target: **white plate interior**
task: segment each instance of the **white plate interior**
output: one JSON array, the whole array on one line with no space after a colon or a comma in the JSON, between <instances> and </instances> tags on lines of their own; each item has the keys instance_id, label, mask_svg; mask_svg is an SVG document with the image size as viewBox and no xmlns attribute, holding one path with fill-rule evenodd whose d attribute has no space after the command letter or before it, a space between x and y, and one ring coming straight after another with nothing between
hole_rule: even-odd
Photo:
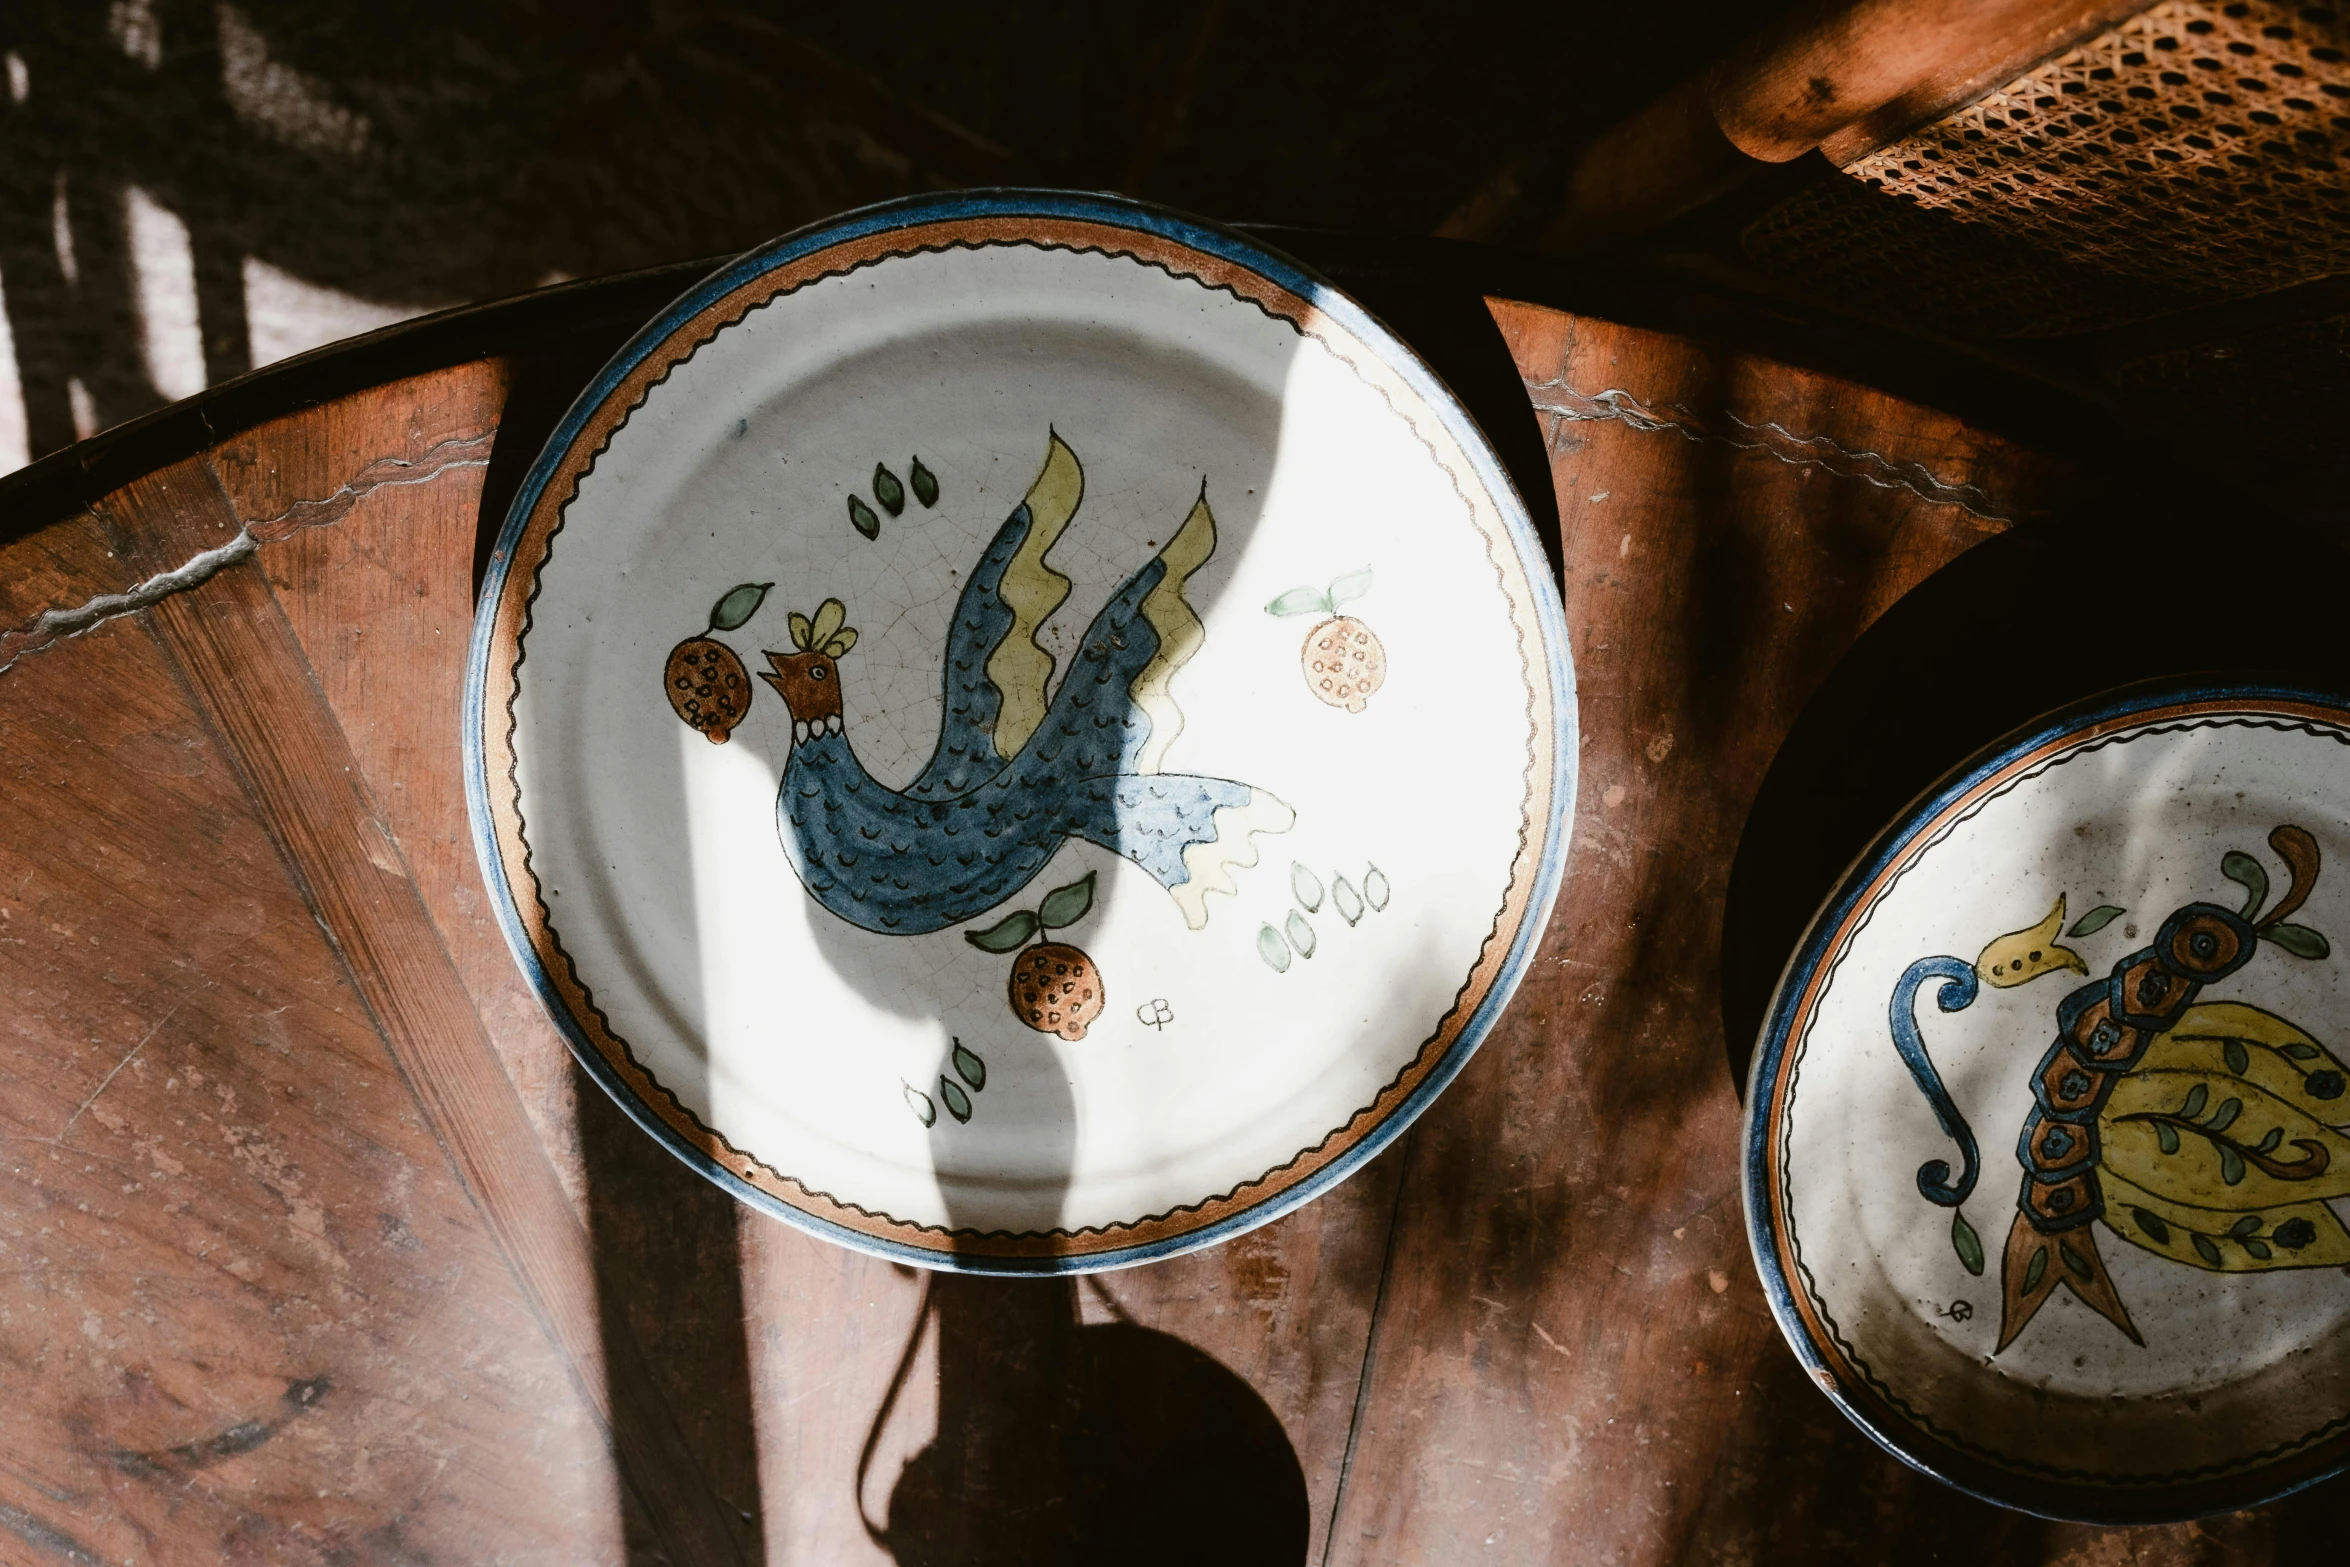
<instances>
[{"instance_id":1,"label":"white plate interior","mask_svg":"<svg viewBox=\"0 0 2350 1567\"><path fill-rule=\"evenodd\" d=\"M667 1090L737 1147L815 1191L906 1223L1025 1232L1133 1222L1234 1190L1328 1139L1417 1055L1459 994L1500 912L1524 831L1533 733L1527 668L1490 539L1453 474L1398 409L1319 342L1229 294L1126 258L1008 245L904 257L809 285L726 329L673 372L615 434L567 510L532 603L514 714L520 808L554 930L614 1031ZM1084 465L1084 502L1048 559L1074 586L1039 638L1064 666L1093 613L1180 525L1205 483L1219 544L1188 590L1206 639L1172 686L1184 723L1163 767L1250 782L1296 810L1194 931L1159 884L1115 853L1072 840L1012 906L1096 872L1095 911L1068 934L1100 967L1109 1007L1079 1042L1029 1031L1006 1005L1008 959L972 948L960 927L915 937L868 933L818 908L798 882L778 840L775 794L793 738L784 704L763 687L729 744L710 745L663 701L661 664L734 583L776 584L755 619L722 638L756 671L767 648L790 652L784 617L838 597L860 638L839 664L849 740L875 777L898 786L920 769L939 730L941 653L961 580L1036 476L1054 431ZM1269 616L1276 595L1369 566L1374 586L1350 607L1386 645L1387 682L1360 714L1315 701L1299 671L1307 620ZM903 480L915 455L937 477L940 497L859 537L844 507L882 462ZM906 1086L939 1103L956 1041L986 1064L969 1121L917 1119ZM1328 899L1307 913L1291 873L1301 863L1324 888L1381 872L1389 902L1348 924ZM1277 974L1258 953L1261 928L1307 919L1315 951Z\"/></svg>"},{"instance_id":2,"label":"white plate interior","mask_svg":"<svg viewBox=\"0 0 2350 1567\"><path fill-rule=\"evenodd\" d=\"M2332 729L2236 721L2147 727L2064 753L1990 799L1932 843L1831 961L1834 976L1798 1040L1784 1119L1785 1223L1799 1246L1804 1286L1865 1374L1927 1429L1976 1453L2039 1474L2097 1482L2237 1468L2277 1448L2304 1445L2350 1411L2350 1292L2339 1266L2253 1273L2208 1272L2147 1251L2099 1223L2098 1247L2144 1346L2060 1289L2002 1352L2000 1265L2021 1178L2015 1140L2032 1106L2032 1071L2056 1035L2054 1004L2085 976L2057 972L2008 990L1985 986L1970 1008L1946 1015L1922 998L1916 1012L1934 1064L1981 1145L1982 1180L1963 1208L1988 1256L1985 1276L1970 1276L1951 1241L1950 1210L1928 1203L1913 1184L1921 1162L1958 1157L1890 1042L1887 1001L1907 965L1933 953L1973 960L1992 938L2037 924L2063 894L2071 921L2105 904L2128 911L2097 932L2063 940L2097 977L2150 940L2166 915L2191 900L2237 908L2245 890L2222 876L2222 856L2235 849L2261 858L2281 895L2287 874L2265 842L2276 825L2294 823L2314 834L2324 860L2314 894L2295 919L2338 940L2350 934L2350 746ZM2329 1049L2345 1045L2345 957L2300 961L2264 943L2252 962L2199 999L2249 1003L2296 1023Z\"/></svg>"}]
</instances>

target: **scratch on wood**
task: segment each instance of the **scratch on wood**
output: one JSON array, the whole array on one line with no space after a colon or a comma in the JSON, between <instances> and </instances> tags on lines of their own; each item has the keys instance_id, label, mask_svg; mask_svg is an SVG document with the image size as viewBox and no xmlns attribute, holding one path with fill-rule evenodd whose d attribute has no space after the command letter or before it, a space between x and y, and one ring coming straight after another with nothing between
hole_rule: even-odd
<instances>
[{"instance_id":1,"label":"scratch on wood","mask_svg":"<svg viewBox=\"0 0 2350 1567\"><path fill-rule=\"evenodd\" d=\"M1376 1370L1376 1349L1386 1307L1395 1258L1395 1246L1415 1135L1408 1130L1401 1140L1394 1202L1390 1212L1377 1285L1364 1341L1364 1352L1345 1446L1334 1491L1324 1540L1320 1567L1329 1567L1335 1547L1337 1526L1341 1518L1349 1480L1371 1400L1372 1383Z\"/></svg>"},{"instance_id":2,"label":"scratch on wood","mask_svg":"<svg viewBox=\"0 0 2350 1567\"><path fill-rule=\"evenodd\" d=\"M430 483L449 473L470 468L487 468L491 436L443 440L416 459L378 458L328 496L300 500L273 516L246 522L229 542L200 552L178 566L152 576L122 592L98 595L73 608L47 610L24 627L0 635L0 674L5 674L19 658L85 633L112 620L143 611L173 595L197 587L221 571L251 556L263 542L278 542L304 530L339 522L359 501L377 490Z\"/></svg>"},{"instance_id":3,"label":"scratch on wood","mask_svg":"<svg viewBox=\"0 0 2350 1567\"><path fill-rule=\"evenodd\" d=\"M116 1078L183 1006L187 997L183 996L143 1035L126 1055L118 1062L75 1110L51 1143L61 1143L81 1117Z\"/></svg>"},{"instance_id":4,"label":"scratch on wood","mask_svg":"<svg viewBox=\"0 0 2350 1567\"><path fill-rule=\"evenodd\" d=\"M110 1456L117 1470L134 1478L153 1481L164 1480L256 1450L296 1418L314 1407L333 1386L327 1375L292 1381L280 1399L282 1414L276 1419L252 1419L240 1422L208 1438L150 1453L117 1448Z\"/></svg>"},{"instance_id":5,"label":"scratch on wood","mask_svg":"<svg viewBox=\"0 0 2350 1567\"><path fill-rule=\"evenodd\" d=\"M1956 506L1987 522L2010 524L2014 519L1975 484L1945 482L1916 462L1894 460L1876 452L1845 447L1829 437L1798 435L1774 421L1752 424L1725 410L1720 415L1728 430L1680 404L1654 409L1626 390L1613 388L1587 395L1556 379L1529 385L1538 412L1551 414L1564 421L1615 421L1641 431L1670 431L1694 442L1715 441L1743 450L1758 451L1793 466L1821 468L1838 476L1856 478L1880 488L1905 490L1931 503Z\"/></svg>"},{"instance_id":6,"label":"scratch on wood","mask_svg":"<svg viewBox=\"0 0 2350 1567\"><path fill-rule=\"evenodd\" d=\"M102 1567L101 1559L69 1534L18 1508L0 1502L0 1525L25 1543L49 1552L80 1567Z\"/></svg>"}]
</instances>

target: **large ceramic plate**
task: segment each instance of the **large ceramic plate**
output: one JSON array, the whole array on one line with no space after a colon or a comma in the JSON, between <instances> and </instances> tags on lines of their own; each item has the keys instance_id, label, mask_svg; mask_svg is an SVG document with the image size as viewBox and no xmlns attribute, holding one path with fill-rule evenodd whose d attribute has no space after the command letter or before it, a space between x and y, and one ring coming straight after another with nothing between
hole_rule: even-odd
<instances>
[{"instance_id":1,"label":"large ceramic plate","mask_svg":"<svg viewBox=\"0 0 2350 1567\"><path fill-rule=\"evenodd\" d=\"M1555 890L1573 795L1573 689L1556 594L1522 505L1473 422L1417 357L1338 291L1238 236L1115 199L998 192L889 205L777 242L709 278L607 367L554 434L515 502L483 588L465 734L478 847L514 951L584 1062L652 1134L737 1195L836 1240L934 1267L1052 1272L1133 1262L1218 1240L1300 1203L1357 1167L1431 1101L1489 1028L1528 959Z\"/></svg>"},{"instance_id":2,"label":"large ceramic plate","mask_svg":"<svg viewBox=\"0 0 2350 1567\"><path fill-rule=\"evenodd\" d=\"M2344 1061L2350 975L2336 943L2350 934L2350 713L2329 699L2280 689L2170 687L2121 695L2058 715L1953 774L1880 839L1822 911L1783 981L1757 1055L1747 1111L1748 1224L1780 1326L1824 1387L1874 1438L1911 1463L1993 1499L2047 1514L2106 1521L2177 1517L2252 1504L2340 1469L2350 1456L2350 1070Z\"/></svg>"}]
</instances>

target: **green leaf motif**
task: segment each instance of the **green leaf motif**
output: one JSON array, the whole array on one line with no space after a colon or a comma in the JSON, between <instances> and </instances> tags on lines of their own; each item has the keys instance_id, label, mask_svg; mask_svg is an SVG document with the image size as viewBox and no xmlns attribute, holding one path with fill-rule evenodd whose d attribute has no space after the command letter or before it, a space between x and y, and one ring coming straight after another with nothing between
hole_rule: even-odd
<instances>
[{"instance_id":1,"label":"green leaf motif","mask_svg":"<svg viewBox=\"0 0 2350 1567\"><path fill-rule=\"evenodd\" d=\"M2258 1260L2268 1260L2273 1256L2270 1247L2263 1241L2256 1239L2245 1239L2242 1244L2247 1252Z\"/></svg>"},{"instance_id":2,"label":"green leaf motif","mask_svg":"<svg viewBox=\"0 0 2350 1567\"><path fill-rule=\"evenodd\" d=\"M877 463L873 476L872 485L875 498L893 518L903 514L906 498L904 486L886 466Z\"/></svg>"},{"instance_id":3,"label":"green leaf motif","mask_svg":"<svg viewBox=\"0 0 2350 1567\"><path fill-rule=\"evenodd\" d=\"M966 931L966 940L976 947L992 953L1005 953L1017 949L1037 934L1039 927L1037 916L1030 911L1020 910L982 931Z\"/></svg>"},{"instance_id":4,"label":"green leaf motif","mask_svg":"<svg viewBox=\"0 0 2350 1567\"><path fill-rule=\"evenodd\" d=\"M2025 1270L2021 1292L2027 1295L2037 1288L2045 1273L2047 1262L2047 1251L2043 1248L2035 1250Z\"/></svg>"},{"instance_id":5,"label":"green leaf motif","mask_svg":"<svg viewBox=\"0 0 2350 1567\"><path fill-rule=\"evenodd\" d=\"M1258 934L1256 944L1259 955L1265 963L1277 973L1285 973L1291 965L1292 960L1289 948L1281 933L1269 924L1264 924Z\"/></svg>"},{"instance_id":6,"label":"green leaf motif","mask_svg":"<svg viewBox=\"0 0 2350 1567\"><path fill-rule=\"evenodd\" d=\"M1371 568L1366 567L1340 577L1331 584L1326 595L1326 601L1333 612L1371 590L1373 574Z\"/></svg>"},{"instance_id":7,"label":"green leaf motif","mask_svg":"<svg viewBox=\"0 0 2350 1567\"><path fill-rule=\"evenodd\" d=\"M2241 912L2245 918L2250 919L2266 901L2269 885L2267 874L2263 866L2251 856L2240 851L2230 850L2223 856L2222 867L2223 875L2247 889L2247 898Z\"/></svg>"},{"instance_id":8,"label":"green leaf motif","mask_svg":"<svg viewBox=\"0 0 2350 1567\"><path fill-rule=\"evenodd\" d=\"M2238 1185L2244 1180L2246 1173L2246 1164L2235 1148L2221 1143L2217 1148L2223 1181L2230 1186Z\"/></svg>"},{"instance_id":9,"label":"green leaf motif","mask_svg":"<svg viewBox=\"0 0 2350 1567\"><path fill-rule=\"evenodd\" d=\"M2192 1087L2186 1096L2180 1112L2183 1118L2193 1120L2200 1117L2208 1101L2208 1093L2205 1085L2198 1083Z\"/></svg>"},{"instance_id":10,"label":"green leaf motif","mask_svg":"<svg viewBox=\"0 0 2350 1567\"><path fill-rule=\"evenodd\" d=\"M1089 872L1078 881L1055 889L1045 896L1038 908L1037 918L1044 929L1053 930L1073 924L1090 910L1094 897L1095 873Z\"/></svg>"},{"instance_id":11,"label":"green leaf motif","mask_svg":"<svg viewBox=\"0 0 2350 1567\"><path fill-rule=\"evenodd\" d=\"M1963 1212L1953 1210L1952 1243L1959 1258L1969 1273L1979 1277L1984 1273L1985 1255L1978 1235L1964 1217Z\"/></svg>"},{"instance_id":12,"label":"green leaf motif","mask_svg":"<svg viewBox=\"0 0 2350 1567\"><path fill-rule=\"evenodd\" d=\"M2235 1120L2242 1110L2242 1101L2231 1096L2220 1104L2206 1125L2213 1132L2225 1131Z\"/></svg>"},{"instance_id":13,"label":"green leaf motif","mask_svg":"<svg viewBox=\"0 0 2350 1567\"><path fill-rule=\"evenodd\" d=\"M2223 1055L2229 1070L2236 1075L2242 1076L2248 1072L2249 1056L2247 1049L2240 1039L2229 1038L2223 1041Z\"/></svg>"},{"instance_id":14,"label":"green leaf motif","mask_svg":"<svg viewBox=\"0 0 2350 1567\"><path fill-rule=\"evenodd\" d=\"M937 1107L930 1097L910 1084L901 1084L907 1105L924 1127L934 1126L937 1118Z\"/></svg>"},{"instance_id":15,"label":"green leaf motif","mask_svg":"<svg viewBox=\"0 0 2350 1567\"><path fill-rule=\"evenodd\" d=\"M2294 956L2308 960L2322 960L2330 956L2330 943L2321 933L2308 927L2290 923L2283 923L2261 930L2260 935Z\"/></svg>"},{"instance_id":16,"label":"green leaf motif","mask_svg":"<svg viewBox=\"0 0 2350 1567\"><path fill-rule=\"evenodd\" d=\"M1320 908L1324 893L1323 885L1317 876L1300 862L1293 862L1292 877L1292 890L1300 906L1308 912L1317 912Z\"/></svg>"},{"instance_id":17,"label":"green leaf motif","mask_svg":"<svg viewBox=\"0 0 2350 1567\"><path fill-rule=\"evenodd\" d=\"M2154 1130L2161 1150L2164 1154L2175 1155L2180 1151L2180 1139L2176 1128L2167 1122L2154 1122Z\"/></svg>"},{"instance_id":18,"label":"green leaf motif","mask_svg":"<svg viewBox=\"0 0 2350 1567\"><path fill-rule=\"evenodd\" d=\"M847 499L847 507L852 523L860 534L869 540L877 538L880 526L879 518L860 496L852 495Z\"/></svg>"},{"instance_id":19,"label":"green leaf motif","mask_svg":"<svg viewBox=\"0 0 2350 1567\"><path fill-rule=\"evenodd\" d=\"M712 630L732 631L740 628L756 613L774 583L743 583L731 589L718 600L711 611L709 624Z\"/></svg>"},{"instance_id":20,"label":"green leaf motif","mask_svg":"<svg viewBox=\"0 0 2350 1567\"><path fill-rule=\"evenodd\" d=\"M2156 1215L2142 1208L2131 1208L2131 1214L2140 1229L2159 1244L2167 1244L2170 1238L2168 1226Z\"/></svg>"},{"instance_id":21,"label":"green leaf motif","mask_svg":"<svg viewBox=\"0 0 2350 1567\"><path fill-rule=\"evenodd\" d=\"M939 495L939 485L935 476L923 463L917 455L912 460L909 478L915 496L926 509L935 505Z\"/></svg>"},{"instance_id":22,"label":"green leaf motif","mask_svg":"<svg viewBox=\"0 0 2350 1567\"><path fill-rule=\"evenodd\" d=\"M2087 1261L2075 1253L2071 1247L2059 1241L2058 1250L2066 1268L2082 1281L2091 1281L2094 1277L2094 1270Z\"/></svg>"},{"instance_id":23,"label":"green leaf motif","mask_svg":"<svg viewBox=\"0 0 2350 1567\"><path fill-rule=\"evenodd\" d=\"M1266 612L1277 617L1288 617L1311 613L1331 613L1331 606L1327 596L1322 590L1308 586L1288 590L1266 604Z\"/></svg>"},{"instance_id":24,"label":"green leaf motif","mask_svg":"<svg viewBox=\"0 0 2350 1567\"><path fill-rule=\"evenodd\" d=\"M2273 1151L2281 1141L2283 1128L2279 1126L2271 1129L2257 1146L2256 1151L2265 1154Z\"/></svg>"},{"instance_id":25,"label":"green leaf motif","mask_svg":"<svg viewBox=\"0 0 2350 1567\"><path fill-rule=\"evenodd\" d=\"M1302 956L1309 959L1313 956L1317 945L1315 934L1310 924L1302 913L1293 909L1288 915L1285 924L1286 933L1289 944Z\"/></svg>"},{"instance_id":26,"label":"green leaf motif","mask_svg":"<svg viewBox=\"0 0 2350 1567\"><path fill-rule=\"evenodd\" d=\"M2304 1061L2318 1058L2322 1053L2319 1048L2306 1042L2297 1041L2288 1043L2281 1047L2283 1054L2294 1060Z\"/></svg>"},{"instance_id":27,"label":"green leaf motif","mask_svg":"<svg viewBox=\"0 0 2350 1567\"><path fill-rule=\"evenodd\" d=\"M2257 1234L2262 1224L2262 1218L2256 1214L2241 1216L2227 1232L2231 1238L2241 1239L2247 1236Z\"/></svg>"},{"instance_id":28,"label":"green leaf motif","mask_svg":"<svg viewBox=\"0 0 2350 1567\"><path fill-rule=\"evenodd\" d=\"M951 1058L954 1069L974 1091L984 1090L986 1083L986 1068L983 1060L957 1039L953 1042Z\"/></svg>"},{"instance_id":29,"label":"green leaf motif","mask_svg":"<svg viewBox=\"0 0 2350 1567\"><path fill-rule=\"evenodd\" d=\"M2207 1265L2215 1268L2222 1265L2222 1257L2216 1245L2209 1238L2197 1232L2191 1236L2194 1249Z\"/></svg>"},{"instance_id":30,"label":"green leaf motif","mask_svg":"<svg viewBox=\"0 0 2350 1567\"><path fill-rule=\"evenodd\" d=\"M2068 937L2084 937L2098 932L2126 911L2122 907L2106 904L2096 907L2084 914L2070 926L2066 933Z\"/></svg>"},{"instance_id":31,"label":"green leaf motif","mask_svg":"<svg viewBox=\"0 0 2350 1567\"><path fill-rule=\"evenodd\" d=\"M942 1074L939 1080L939 1086L947 1111L959 1122L968 1122L972 1114L972 1102L960 1085Z\"/></svg>"},{"instance_id":32,"label":"green leaf motif","mask_svg":"<svg viewBox=\"0 0 2350 1567\"><path fill-rule=\"evenodd\" d=\"M1357 923L1365 911L1360 897L1350 882L1343 875L1334 877L1331 887L1332 900L1337 910L1350 927Z\"/></svg>"}]
</instances>

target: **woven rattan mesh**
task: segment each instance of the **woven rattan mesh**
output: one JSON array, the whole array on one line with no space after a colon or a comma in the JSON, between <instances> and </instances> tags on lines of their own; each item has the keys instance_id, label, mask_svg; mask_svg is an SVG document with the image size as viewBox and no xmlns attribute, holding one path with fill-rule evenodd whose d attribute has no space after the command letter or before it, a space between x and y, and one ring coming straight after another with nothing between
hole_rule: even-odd
<instances>
[{"instance_id":1,"label":"woven rattan mesh","mask_svg":"<svg viewBox=\"0 0 2350 1567\"><path fill-rule=\"evenodd\" d=\"M1881 313L1957 334L1990 337L2059 336L2133 322L2210 299L2208 292L2164 287L2046 254L1999 224L1959 222L1949 214L1886 198L1853 181L1831 177L1814 183L1768 209L1743 230L1738 243L1752 260L1787 277L1808 295L1871 306Z\"/></svg>"},{"instance_id":2,"label":"woven rattan mesh","mask_svg":"<svg viewBox=\"0 0 2350 1567\"><path fill-rule=\"evenodd\" d=\"M2350 269L2350 22L2334 8L2168 0L1967 107L1850 165L1845 172L1876 188L1967 222L1998 224L2047 253L2154 284L2236 295L2263 292Z\"/></svg>"}]
</instances>

